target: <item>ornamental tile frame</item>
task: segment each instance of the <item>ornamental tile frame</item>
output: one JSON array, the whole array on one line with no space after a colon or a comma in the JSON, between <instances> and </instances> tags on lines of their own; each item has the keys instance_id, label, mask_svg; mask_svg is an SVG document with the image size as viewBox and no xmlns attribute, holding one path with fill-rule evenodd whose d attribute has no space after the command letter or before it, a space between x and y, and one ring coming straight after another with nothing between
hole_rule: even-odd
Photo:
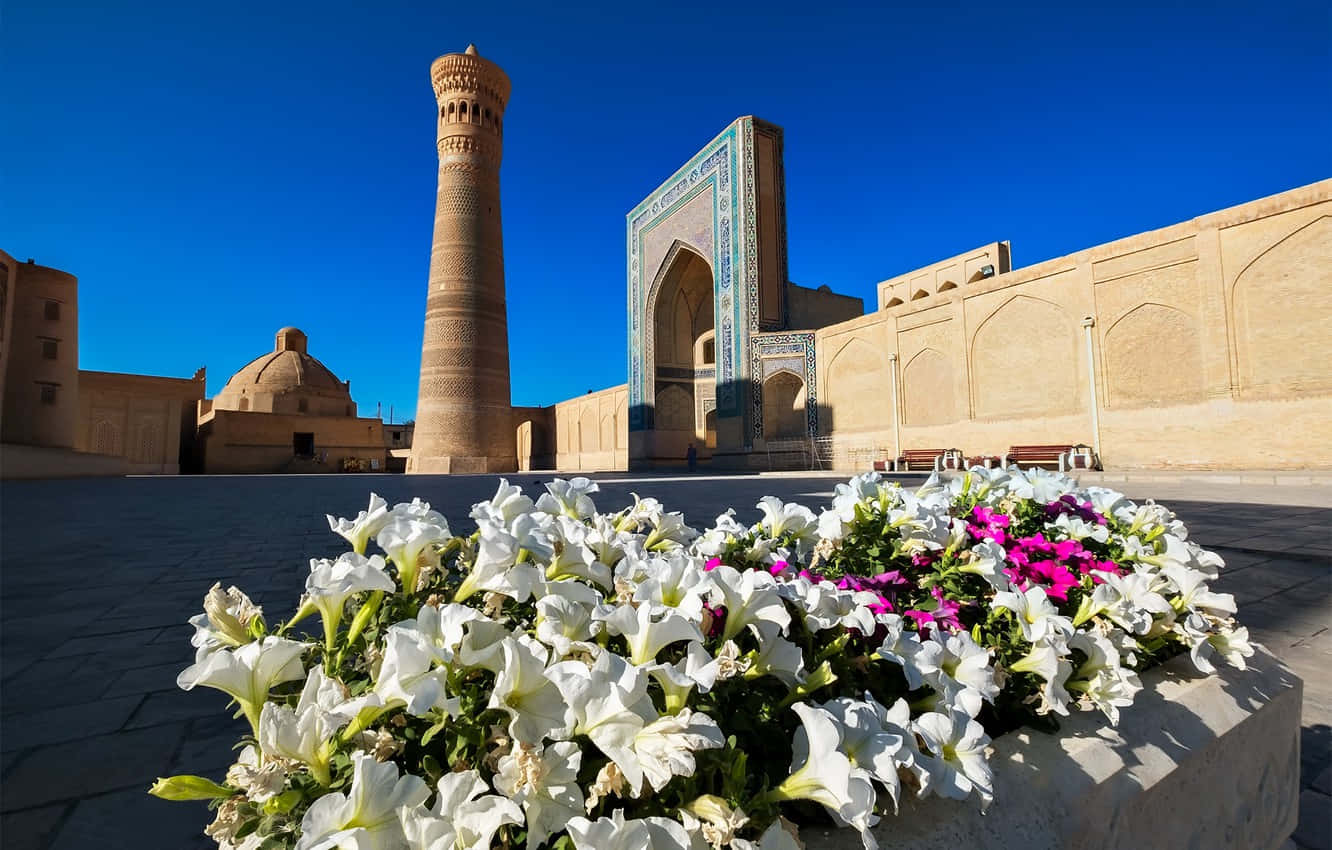
<instances>
[{"instance_id":1,"label":"ornamental tile frame","mask_svg":"<svg viewBox=\"0 0 1332 850\"><path fill-rule=\"evenodd\" d=\"M814 330L763 334L754 337L751 349L751 387L750 442L763 438L763 411L761 384L770 376L784 370L802 377L806 388L807 436L818 435L818 400L816 380L816 336Z\"/></svg>"},{"instance_id":2,"label":"ornamental tile frame","mask_svg":"<svg viewBox=\"0 0 1332 850\"><path fill-rule=\"evenodd\" d=\"M775 152L776 268L771 270L779 288L785 285L786 271L784 206L781 161L781 128L747 115L731 123L627 215L628 339L628 425L630 432L653 429L651 412L655 398L655 299L662 271L670 268L680 250L697 250L677 239L657 268L646 268L644 239L690 201L710 189L713 201L711 213L712 255L705 257L713 274L714 327L716 338L716 407L719 418L742 417L743 449L751 448L754 421L761 435L761 403L756 420L752 400L756 399L749 340L761 330L758 184L756 177L755 135L763 136Z\"/></svg>"}]
</instances>

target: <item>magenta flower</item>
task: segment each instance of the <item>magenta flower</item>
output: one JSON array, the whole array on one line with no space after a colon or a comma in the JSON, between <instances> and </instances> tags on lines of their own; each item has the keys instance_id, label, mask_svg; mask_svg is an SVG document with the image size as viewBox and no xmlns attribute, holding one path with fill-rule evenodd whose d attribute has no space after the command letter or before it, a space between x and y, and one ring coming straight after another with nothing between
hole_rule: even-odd
<instances>
[{"instance_id":1,"label":"magenta flower","mask_svg":"<svg viewBox=\"0 0 1332 850\"><path fill-rule=\"evenodd\" d=\"M714 556L706 561L704 569L707 571L711 571L722 564L720 557Z\"/></svg>"},{"instance_id":2,"label":"magenta flower","mask_svg":"<svg viewBox=\"0 0 1332 850\"><path fill-rule=\"evenodd\" d=\"M1028 574L1031 580L1043 588L1049 598L1067 602L1067 593L1069 588L1078 586L1079 582L1073 572L1064 565L1051 561L1041 561L1030 564Z\"/></svg>"}]
</instances>

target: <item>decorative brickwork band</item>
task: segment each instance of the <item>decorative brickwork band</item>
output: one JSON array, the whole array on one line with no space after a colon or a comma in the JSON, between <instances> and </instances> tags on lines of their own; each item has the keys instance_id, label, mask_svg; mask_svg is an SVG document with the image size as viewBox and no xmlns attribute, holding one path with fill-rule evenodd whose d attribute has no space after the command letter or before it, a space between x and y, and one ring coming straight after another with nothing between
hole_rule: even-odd
<instances>
[{"instance_id":1,"label":"decorative brickwork band","mask_svg":"<svg viewBox=\"0 0 1332 850\"><path fill-rule=\"evenodd\" d=\"M415 431L409 473L507 472L516 470L515 434L510 426L510 383L499 181L503 118L511 86L504 72L470 46L465 53L443 55L432 64L431 78L439 109L437 143L440 164Z\"/></svg>"}]
</instances>

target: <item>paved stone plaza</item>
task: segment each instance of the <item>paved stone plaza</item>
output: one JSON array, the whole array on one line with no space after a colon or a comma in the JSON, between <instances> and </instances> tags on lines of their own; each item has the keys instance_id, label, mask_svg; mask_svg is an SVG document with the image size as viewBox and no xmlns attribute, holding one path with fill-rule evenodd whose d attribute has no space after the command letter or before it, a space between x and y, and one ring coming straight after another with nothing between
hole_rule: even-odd
<instances>
[{"instance_id":1,"label":"paved stone plaza","mask_svg":"<svg viewBox=\"0 0 1332 850\"><path fill-rule=\"evenodd\" d=\"M227 698L214 691L181 692L175 677L193 658L186 619L201 610L202 595L214 581L238 585L264 606L270 624L291 612L307 572L306 559L345 551L341 539L329 533L322 514L355 515L373 489L392 502L419 495L447 515L460 531L470 505L494 492L493 477L322 476L98 479L4 483L2 504L3 564L0 580L3 710L0 841L7 850L211 847L200 833L209 816L202 804L166 803L144 793L155 777L186 772L221 778L243 724L222 711ZM1332 616L1332 490L1326 487L1209 485L1199 481L1118 485L1135 499L1153 495L1176 510L1199 542L1220 552L1228 564L1217 589L1236 594L1242 623L1305 680L1300 827L1295 837L1300 847L1328 848L1332 759ZM759 518L753 503L767 493L817 506L828 498L835 480L827 475L678 478L606 474L597 503L603 509L617 508L635 491L656 496L699 527L730 504L745 522ZM545 474L513 476L527 486L551 476Z\"/></svg>"}]
</instances>

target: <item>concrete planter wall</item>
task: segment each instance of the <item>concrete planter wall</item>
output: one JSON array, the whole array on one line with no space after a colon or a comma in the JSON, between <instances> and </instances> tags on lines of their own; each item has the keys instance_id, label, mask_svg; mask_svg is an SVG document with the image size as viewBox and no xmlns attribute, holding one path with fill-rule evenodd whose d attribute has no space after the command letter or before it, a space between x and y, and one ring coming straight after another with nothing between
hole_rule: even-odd
<instances>
[{"instance_id":1,"label":"concrete planter wall","mask_svg":"<svg viewBox=\"0 0 1332 850\"><path fill-rule=\"evenodd\" d=\"M1293 833L1297 819L1302 681L1260 646L1245 672L1221 665L1217 675L1201 678L1184 656L1142 676L1144 688L1131 708L1121 710L1120 725L1112 730L1099 713L1073 713L1056 736L1026 730L1003 736L994 745L996 799L987 814L981 816L976 803L931 798L904 800L899 817L886 816L875 831L881 846L895 850L994 848L1173 848L1273 850ZM808 850L861 847L859 837L851 830L802 829Z\"/></svg>"}]
</instances>

